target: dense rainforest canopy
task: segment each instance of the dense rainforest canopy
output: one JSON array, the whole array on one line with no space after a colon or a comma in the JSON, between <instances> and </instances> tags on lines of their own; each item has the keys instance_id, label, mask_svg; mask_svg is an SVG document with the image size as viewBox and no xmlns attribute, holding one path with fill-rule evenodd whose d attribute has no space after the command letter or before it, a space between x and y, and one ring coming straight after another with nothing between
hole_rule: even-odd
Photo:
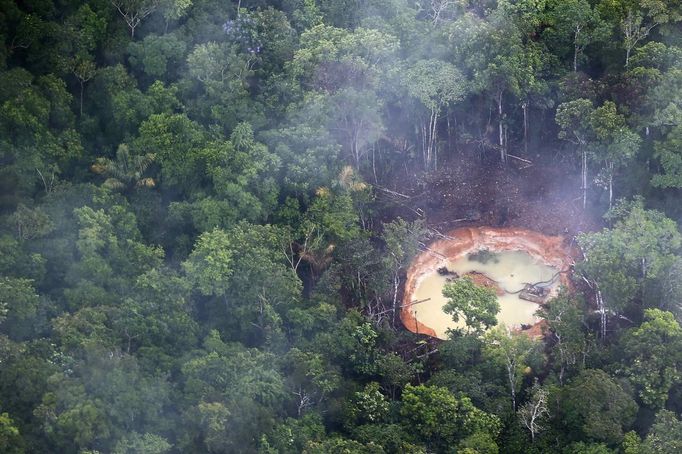
<instances>
[{"instance_id":1,"label":"dense rainforest canopy","mask_svg":"<svg viewBox=\"0 0 682 454\"><path fill-rule=\"evenodd\" d=\"M675 0L0 0L0 453L480 453L641 454L682 452L682 235L682 3ZM443 229L468 224L518 225L564 236L579 253L572 288L541 307L545 335L538 339L504 328L453 330L443 342L404 330L398 317L406 270L415 254Z\"/></svg>"}]
</instances>

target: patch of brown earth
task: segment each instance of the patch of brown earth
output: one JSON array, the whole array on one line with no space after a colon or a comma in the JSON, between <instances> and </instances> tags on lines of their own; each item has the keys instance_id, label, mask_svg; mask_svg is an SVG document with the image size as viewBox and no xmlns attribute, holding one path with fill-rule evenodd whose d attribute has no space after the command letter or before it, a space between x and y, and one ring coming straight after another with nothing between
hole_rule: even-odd
<instances>
[{"instance_id":1,"label":"patch of brown earth","mask_svg":"<svg viewBox=\"0 0 682 454\"><path fill-rule=\"evenodd\" d=\"M468 277L477 285L483 287L489 288L495 292L497 296L504 296L505 292L494 280L482 273L476 271L472 271L465 274L464 276Z\"/></svg>"}]
</instances>

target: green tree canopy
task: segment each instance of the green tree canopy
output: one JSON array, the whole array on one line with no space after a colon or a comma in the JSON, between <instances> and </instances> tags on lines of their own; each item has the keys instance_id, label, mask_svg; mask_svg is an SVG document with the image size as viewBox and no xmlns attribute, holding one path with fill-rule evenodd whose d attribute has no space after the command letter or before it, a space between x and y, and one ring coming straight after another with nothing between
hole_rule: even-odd
<instances>
[{"instance_id":1,"label":"green tree canopy","mask_svg":"<svg viewBox=\"0 0 682 454\"><path fill-rule=\"evenodd\" d=\"M497 324L497 314L500 308L495 291L489 288L477 285L468 276L445 284L443 288L443 294L448 300L443 308L444 312L452 315L453 322L458 323L462 318L469 332L477 333L481 333L485 330Z\"/></svg>"}]
</instances>

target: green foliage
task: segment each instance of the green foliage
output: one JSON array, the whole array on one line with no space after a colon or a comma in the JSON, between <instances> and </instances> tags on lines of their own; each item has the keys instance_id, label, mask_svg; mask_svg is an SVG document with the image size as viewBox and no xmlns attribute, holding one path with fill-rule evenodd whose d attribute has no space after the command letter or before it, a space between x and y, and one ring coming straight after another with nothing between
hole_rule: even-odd
<instances>
[{"instance_id":1,"label":"green foliage","mask_svg":"<svg viewBox=\"0 0 682 454\"><path fill-rule=\"evenodd\" d=\"M664 172L661 174L657 174L652 177L652 184L657 187L670 188L670 187L677 188L682 187L682 157L679 152L680 146L682 142L682 129L678 126L673 129L666 137L664 141L657 142L655 146L655 156L659 159Z\"/></svg>"},{"instance_id":2,"label":"green foliage","mask_svg":"<svg viewBox=\"0 0 682 454\"><path fill-rule=\"evenodd\" d=\"M19 454L24 452L23 444L19 430L14 425L12 420L7 413L0 413L0 450L5 453L10 454Z\"/></svg>"},{"instance_id":3,"label":"green foliage","mask_svg":"<svg viewBox=\"0 0 682 454\"><path fill-rule=\"evenodd\" d=\"M154 161L155 155L149 154L142 156L131 154L128 146L124 144L120 144L117 150L115 160L104 158L98 158L92 168L107 177L103 184L104 187L114 190L128 190L135 186L142 187L146 186L151 187L155 185L154 180L150 178L142 178L149 165Z\"/></svg>"},{"instance_id":4,"label":"green foliage","mask_svg":"<svg viewBox=\"0 0 682 454\"><path fill-rule=\"evenodd\" d=\"M19 240L29 240L45 236L53 230L54 226L48 215L44 211L39 208L35 209L31 209L22 204L18 204L16 211L9 217L9 222L16 227L16 235Z\"/></svg>"},{"instance_id":5,"label":"green foliage","mask_svg":"<svg viewBox=\"0 0 682 454\"><path fill-rule=\"evenodd\" d=\"M623 454L639 454L641 449L641 440L637 433L633 431L625 433L623 440L621 448Z\"/></svg>"},{"instance_id":6,"label":"green foliage","mask_svg":"<svg viewBox=\"0 0 682 454\"><path fill-rule=\"evenodd\" d=\"M184 58L186 44L173 34L159 36L153 35L147 35L141 43L131 42L129 46L129 51L130 55L129 59L131 66L142 69L147 76L158 78L166 76L169 71L169 65L176 65Z\"/></svg>"},{"instance_id":7,"label":"green foliage","mask_svg":"<svg viewBox=\"0 0 682 454\"><path fill-rule=\"evenodd\" d=\"M4 325L0 331L7 333L10 337L19 339L29 337L32 332L39 326L32 328L31 324L39 325L38 318L41 302L33 287L33 282L28 279L21 279L4 277L0 277L0 322L4 321Z\"/></svg>"},{"instance_id":8,"label":"green foliage","mask_svg":"<svg viewBox=\"0 0 682 454\"><path fill-rule=\"evenodd\" d=\"M274 367L273 356L254 349L246 349L240 344L224 344L216 331L211 331L204 341L204 350L182 365L182 371L184 394L189 404L184 417L186 423L183 449L197 449L215 452L230 452L241 447L253 448L256 441L252 434L267 431L273 425L274 415L272 410L280 406L285 396L282 377Z\"/></svg>"},{"instance_id":9,"label":"green foliage","mask_svg":"<svg viewBox=\"0 0 682 454\"><path fill-rule=\"evenodd\" d=\"M466 91L466 85L462 74L453 65L437 60L421 60L410 65L405 75L408 93L415 98L429 110L438 111L448 104L462 100Z\"/></svg>"},{"instance_id":10,"label":"green foliage","mask_svg":"<svg viewBox=\"0 0 682 454\"><path fill-rule=\"evenodd\" d=\"M469 398L465 397L458 399L445 388L421 385L414 387L407 384L402 395L400 411L406 429L415 434L417 438L429 445L437 448L451 445L470 436L483 437L487 434L488 440L495 440L501 428L501 422L497 416L488 414L473 406ZM465 446L472 441L464 441Z\"/></svg>"},{"instance_id":11,"label":"green foliage","mask_svg":"<svg viewBox=\"0 0 682 454\"><path fill-rule=\"evenodd\" d=\"M224 231L216 229L211 232L205 232L199 237L195 246L187 261L183 263L183 268L189 279L202 294L221 296L227 291L227 280L233 272L232 263L232 255L233 251L231 238Z\"/></svg>"},{"instance_id":12,"label":"green foliage","mask_svg":"<svg viewBox=\"0 0 682 454\"><path fill-rule=\"evenodd\" d=\"M379 390L379 384L375 382L371 382L361 391L355 393L349 412L353 422L352 426L360 425L357 423L378 423L384 421L389 412L389 403L386 398Z\"/></svg>"},{"instance_id":13,"label":"green foliage","mask_svg":"<svg viewBox=\"0 0 682 454\"><path fill-rule=\"evenodd\" d=\"M486 287L476 285L470 278L464 277L445 284L443 288L443 294L448 300L442 311L451 315L454 322L459 322L461 317L466 325L468 332L480 333L497 324L496 316L500 309L499 303L494 290Z\"/></svg>"},{"instance_id":14,"label":"green foliage","mask_svg":"<svg viewBox=\"0 0 682 454\"><path fill-rule=\"evenodd\" d=\"M671 453L680 451L680 377L682 274L679 191L682 186L682 90L681 5L676 0L444 0L422 1L386 0L125 0L0 2L0 453L234 453L536 453ZM447 310L468 328L439 343L403 329L398 318L408 269L430 235L478 210L483 223L504 212L507 225L532 227L534 208L520 205L527 199L551 207L536 228L574 234L586 257L575 265L577 281L538 310L545 336L537 339L495 325L496 295L463 279L446 285ZM592 185L605 189L609 196L643 197L614 206L601 226L597 220L607 197L586 197ZM578 168L586 211L572 206ZM596 336L597 316L606 320L607 338Z\"/></svg>"},{"instance_id":15,"label":"green foliage","mask_svg":"<svg viewBox=\"0 0 682 454\"><path fill-rule=\"evenodd\" d=\"M227 202L234 212L230 218L231 224L240 219L259 221L266 218L277 203L278 189L274 178L280 166L280 161L277 156L269 152L266 146L255 141L252 126L244 122L236 126L231 135L229 143L211 143L203 153L209 157L209 169L215 194Z\"/></svg>"},{"instance_id":16,"label":"green foliage","mask_svg":"<svg viewBox=\"0 0 682 454\"><path fill-rule=\"evenodd\" d=\"M201 181L199 177L205 173L205 158L201 155L200 147L204 145L205 141L203 130L200 125L193 121L183 114L158 114L151 116L139 126L139 136L135 142L135 148L147 155L154 154L161 167L161 184L172 188L175 187L186 191L190 190Z\"/></svg>"},{"instance_id":17,"label":"green foliage","mask_svg":"<svg viewBox=\"0 0 682 454\"><path fill-rule=\"evenodd\" d=\"M53 443L65 450L106 448L113 448L116 440L135 429L151 430L160 429L161 417L168 402L169 388L165 378L142 374L134 357L92 348L84 360L74 364L72 374L61 371L50 378L48 392L44 395L42 404L35 411L43 417L46 432Z\"/></svg>"},{"instance_id":18,"label":"green foliage","mask_svg":"<svg viewBox=\"0 0 682 454\"><path fill-rule=\"evenodd\" d=\"M353 81L357 83L372 85L376 83L380 64L390 60L398 49L398 43L393 36L371 29L357 28L352 32L342 29L320 24L302 33L300 37L300 46L289 63L289 69L293 75L302 79L303 83L320 89L335 90ZM312 78L317 71L321 72L316 81Z\"/></svg>"},{"instance_id":19,"label":"green foliage","mask_svg":"<svg viewBox=\"0 0 682 454\"><path fill-rule=\"evenodd\" d=\"M682 362L682 356L678 353L682 347L682 329L671 313L662 311L658 309L647 309L644 314L645 320L639 327L631 329L625 332L622 342L623 354L625 362L624 371L632 383L636 386L640 399L645 405L658 409L663 408L668 398L668 393L672 386L680 380L680 366Z\"/></svg>"},{"instance_id":20,"label":"green foliage","mask_svg":"<svg viewBox=\"0 0 682 454\"><path fill-rule=\"evenodd\" d=\"M633 203L622 203L614 208L609 218L615 222L613 228L594 233L582 234L577 238L587 259L578 265L578 270L584 272L598 283L608 307L618 312L623 311L648 282L658 277L659 273L673 262L674 255L682 243L682 239L674 222L658 211L644 209L642 201L638 199Z\"/></svg>"},{"instance_id":21,"label":"green foliage","mask_svg":"<svg viewBox=\"0 0 682 454\"><path fill-rule=\"evenodd\" d=\"M310 413L299 419L289 418L284 421L279 423L269 434L264 436L260 443L259 452L264 454L277 453L296 454L302 452L311 441L319 442L324 438L325 434L322 418L318 414Z\"/></svg>"},{"instance_id":22,"label":"green foliage","mask_svg":"<svg viewBox=\"0 0 682 454\"><path fill-rule=\"evenodd\" d=\"M557 124L561 127L559 138L570 141L583 148L589 142L591 133L590 122L590 118L593 113L593 103L587 99L579 99L561 104L558 108L555 119Z\"/></svg>"},{"instance_id":23,"label":"green foliage","mask_svg":"<svg viewBox=\"0 0 682 454\"><path fill-rule=\"evenodd\" d=\"M577 296L572 294L565 289L561 289L558 296L539 308L536 314L546 321L549 334L553 341L552 348L556 357L555 364L559 369L559 382L563 383L566 372L571 372L584 366L586 358L594 346L594 334L586 332L585 325L585 302Z\"/></svg>"},{"instance_id":24,"label":"green foliage","mask_svg":"<svg viewBox=\"0 0 682 454\"><path fill-rule=\"evenodd\" d=\"M620 443L626 431L634 421L637 405L621 386L603 371L598 369L589 369L583 371L568 385L561 389L561 402L558 409L562 423L574 439L586 438L613 445ZM581 399L575 399L579 395Z\"/></svg>"},{"instance_id":25,"label":"green foliage","mask_svg":"<svg viewBox=\"0 0 682 454\"><path fill-rule=\"evenodd\" d=\"M656 414L655 421L641 446L642 452L648 452L658 454L664 454L673 453L679 451L682 446L682 424L672 411L662 410Z\"/></svg>"},{"instance_id":26,"label":"green foliage","mask_svg":"<svg viewBox=\"0 0 682 454\"><path fill-rule=\"evenodd\" d=\"M489 330L484 337L484 354L492 360L497 367L504 371L512 402L512 409L516 411L517 397L516 397L521 385L523 377L529 368L529 364L532 360L538 346L537 341L525 333L511 330L504 325L500 325Z\"/></svg>"},{"instance_id":27,"label":"green foliage","mask_svg":"<svg viewBox=\"0 0 682 454\"><path fill-rule=\"evenodd\" d=\"M549 2L546 17L549 25L543 33L550 45L555 48L557 53L562 53L564 57L572 58L572 67L575 72L578 64L584 56L583 52L588 45L608 39L610 32L608 24L602 20L598 11L587 0L570 0L566 1L554 0Z\"/></svg>"},{"instance_id":28,"label":"green foliage","mask_svg":"<svg viewBox=\"0 0 682 454\"><path fill-rule=\"evenodd\" d=\"M117 454L165 454L173 447L167 440L160 436L154 434L146 433L141 435L135 432L133 432L116 443L112 453Z\"/></svg>"},{"instance_id":29,"label":"green foliage","mask_svg":"<svg viewBox=\"0 0 682 454\"><path fill-rule=\"evenodd\" d=\"M613 454L614 451L608 448L605 444L601 443L593 443L577 442L573 443L566 448L564 452L572 454Z\"/></svg>"}]
</instances>

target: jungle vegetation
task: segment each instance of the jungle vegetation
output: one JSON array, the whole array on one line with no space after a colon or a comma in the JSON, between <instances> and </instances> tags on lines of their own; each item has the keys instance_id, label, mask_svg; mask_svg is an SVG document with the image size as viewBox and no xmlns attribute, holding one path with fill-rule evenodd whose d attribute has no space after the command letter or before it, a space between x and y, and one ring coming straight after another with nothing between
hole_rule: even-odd
<instances>
[{"instance_id":1,"label":"jungle vegetation","mask_svg":"<svg viewBox=\"0 0 682 454\"><path fill-rule=\"evenodd\" d=\"M682 452L682 238L678 227L682 217L682 2L667 0L0 0L0 453L22 453L468 453L662 454ZM395 207L378 196L381 187L400 192L403 179L420 181L472 158L478 166L512 172L518 157L561 172L574 184L581 210L600 221L597 229L572 234L587 259L576 264L576 292L564 292L540 311L547 324L544 338L536 339L499 327L486 311L482 322L441 342L405 331L397 317L407 266L431 237L429 219ZM451 288L453 298L464 293L484 298L485 306L451 304L453 313L495 310L495 304L474 288Z\"/></svg>"}]
</instances>

